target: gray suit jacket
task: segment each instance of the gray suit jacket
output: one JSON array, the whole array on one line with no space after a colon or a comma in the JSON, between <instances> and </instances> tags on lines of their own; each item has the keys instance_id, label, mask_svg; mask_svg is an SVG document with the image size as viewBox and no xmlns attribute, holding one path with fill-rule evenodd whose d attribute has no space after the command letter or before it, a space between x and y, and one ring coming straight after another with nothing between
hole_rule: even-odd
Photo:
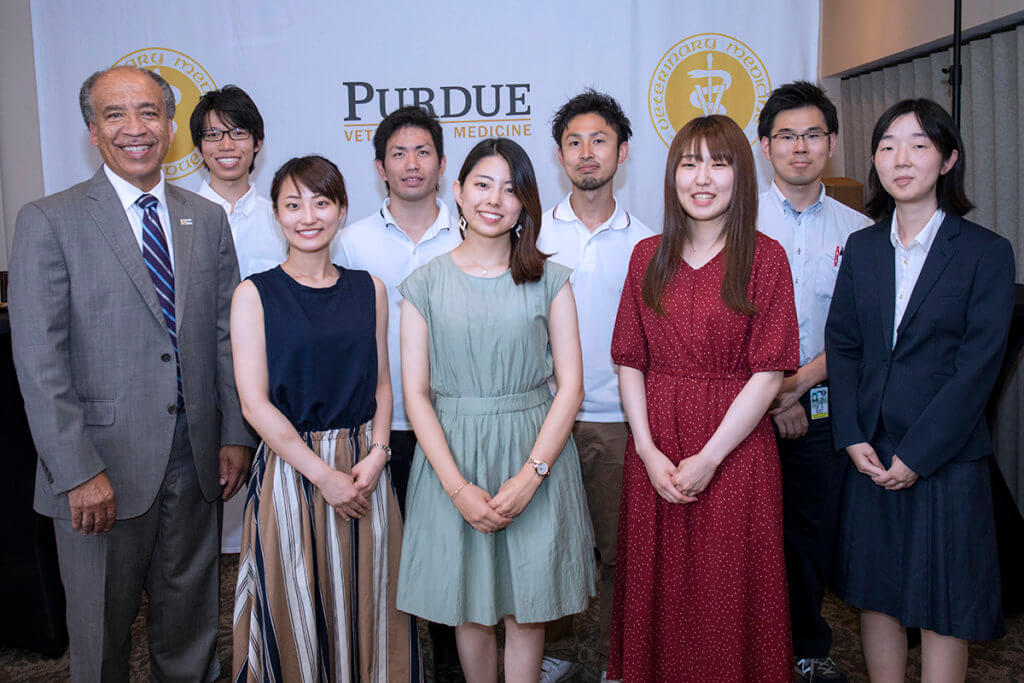
<instances>
[{"instance_id":1,"label":"gray suit jacket","mask_svg":"<svg viewBox=\"0 0 1024 683\"><path fill-rule=\"evenodd\" d=\"M154 501L166 469L175 426L176 378L173 348L141 251L117 195L101 167L89 181L24 206L18 214L10 270L10 310L15 365L39 458L34 508L45 516L69 518L67 491L105 470L114 488L119 520L143 514ZM166 194L174 252L176 313L180 363L190 440L204 498L211 501L220 495L217 452L222 444L255 445L242 417L234 382L229 337L230 300L239 277L232 237L224 210L199 196L167 183Z\"/></svg>"}]
</instances>

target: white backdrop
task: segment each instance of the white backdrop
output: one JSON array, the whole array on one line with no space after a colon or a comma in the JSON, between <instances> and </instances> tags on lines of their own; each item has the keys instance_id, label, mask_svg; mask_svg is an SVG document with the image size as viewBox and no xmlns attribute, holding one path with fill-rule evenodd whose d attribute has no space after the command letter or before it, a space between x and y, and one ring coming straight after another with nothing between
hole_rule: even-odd
<instances>
[{"instance_id":1,"label":"white backdrop","mask_svg":"<svg viewBox=\"0 0 1024 683\"><path fill-rule=\"evenodd\" d=\"M448 170L441 183L441 197L452 205L451 187L466 153L479 138L507 134L525 147L535 164L543 207L556 203L570 188L557 162L549 121L557 107L588 86L618 98L634 126L629 158L615 179L619 200L645 223L660 230L665 156L672 134L688 119L702 113L728 113L755 138L756 116L772 87L798 78L817 79L818 3L805 0L720 0L715 4L690 0L562 0L550 3L412 2L353 3L334 0L184 0L155 4L124 0L32 0L32 18L45 192L55 193L90 176L101 163L80 116L76 93L91 72L122 62L154 67L175 87L179 98L176 138L164 166L169 179L195 191L204 175L189 139L188 117L201 92L233 82L251 94L265 119L266 141L256 163L255 183L267 195L274 170L289 157L319 152L337 163L346 177L352 221L376 210L385 193L373 166L372 131L383 115L399 106L429 99L443 122ZM241 495L225 510L225 551L238 552ZM770 181L770 167L755 148L762 187Z\"/></svg>"},{"instance_id":2,"label":"white backdrop","mask_svg":"<svg viewBox=\"0 0 1024 683\"><path fill-rule=\"evenodd\" d=\"M535 163L543 206L554 204L569 189L556 160L550 129L551 114L568 98L589 85L617 97L634 124L630 158L616 180L619 199L647 225L660 226L663 199L661 189L666 146L655 127L657 103L648 98L659 74L671 74L668 84L674 129L699 110L685 106L696 98L713 107L718 93L729 114L743 125L761 106L752 84L772 87L797 78L817 79L818 3L805 0L720 0L716 3L673 0L622 1L564 0L549 3L413 2L356 3L333 0L298 0L289 3L267 0L177 0L171 3L141 3L136 0L32 0L32 13L45 191L56 192L90 176L100 162L79 114L76 92L90 72L132 58L164 59L160 70L182 93L174 155L188 140L187 119L200 89L235 83L250 92L265 118L267 140L257 159L255 182L265 194L275 169L288 157L320 152L340 165L349 187L351 220L377 208L384 190L373 168L372 129L381 117L377 90L385 90L385 111L397 108L400 87L406 104L431 93L442 115L446 85L453 114L464 99L458 87L475 96L474 85L482 85L482 112L494 110L494 84L500 85L501 106L495 116L483 116L474 108L461 117L443 118L449 171L442 180L442 199L452 202L450 185L471 145L472 127L490 134L501 124L520 128L514 138L526 148ZM692 40L674 50L683 65L672 72L672 47L693 36L705 36L698 46ZM191 190L199 187L201 169L175 180ZM762 183L769 182L769 168L757 153ZM694 98L693 88L711 81L711 91ZM374 100L362 105L367 88L344 83L372 85ZM510 107L508 85L519 99ZM707 70L708 46L715 64ZM696 69L718 73L688 76ZM347 120L353 105L359 120Z\"/></svg>"}]
</instances>

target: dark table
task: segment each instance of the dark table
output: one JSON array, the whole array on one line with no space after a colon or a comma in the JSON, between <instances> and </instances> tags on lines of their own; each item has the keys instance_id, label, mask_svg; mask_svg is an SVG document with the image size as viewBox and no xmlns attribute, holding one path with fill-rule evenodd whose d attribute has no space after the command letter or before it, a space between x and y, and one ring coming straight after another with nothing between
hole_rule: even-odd
<instances>
[{"instance_id":1,"label":"dark table","mask_svg":"<svg viewBox=\"0 0 1024 683\"><path fill-rule=\"evenodd\" d=\"M1024 611L1024 583L1018 580L1024 567L1024 544L1020 543L1024 535L1024 522L1018 504L1007 485L997 463L991 458L991 474L998 546L1002 576L1004 607L1009 614ZM995 387L986 409L990 429L994 425L998 401L1009 378L1018 364L1024 344L1024 285L1017 284L1015 304L1006 352ZM1017 452L1016 457L1020 458L1021 454Z\"/></svg>"},{"instance_id":2,"label":"dark table","mask_svg":"<svg viewBox=\"0 0 1024 683\"><path fill-rule=\"evenodd\" d=\"M0 604L5 606L0 615L0 646L29 649L51 657L61 657L68 643L65 615L65 597L59 574L52 521L34 512L32 506L37 456L30 433L13 365L8 311L4 307L0 312L0 433L3 471L0 477L0 566Z\"/></svg>"}]
</instances>

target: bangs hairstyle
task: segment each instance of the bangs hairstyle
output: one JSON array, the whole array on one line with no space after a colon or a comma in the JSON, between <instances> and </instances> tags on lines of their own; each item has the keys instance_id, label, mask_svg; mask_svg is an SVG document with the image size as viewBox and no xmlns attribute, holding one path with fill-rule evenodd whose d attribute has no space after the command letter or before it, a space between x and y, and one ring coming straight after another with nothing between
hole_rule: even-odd
<instances>
[{"instance_id":1,"label":"bangs hairstyle","mask_svg":"<svg viewBox=\"0 0 1024 683\"><path fill-rule=\"evenodd\" d=\"M541 224L542 212L534 169L526 151L515 142L507 138L490 138L480 141L467 155L458 176L459 186L465 186L466 181L475 166L484 158L497 156L505 160L510 169L513 193L523 206L516 224L522 229L517 237L515 230L510 231L511 248L510 271L515 284L539 281L543 274L544 263L548 256L537 249L537 240ZM459 216L463 217L462 206L458 206Z\"/></svg>"},{"instance_id":2,"label":"bangs hairstyle","mask_svg":"<svg viewBox=\"0 0 1024 683\"><path fill-rule=\"evenodd\" d=\"M690 238L689 217L684 211L677 194L675 176L681 161L686 157L702 161L701 146L706 143L713 160L728 163L734 170L732 198L724 216L724 247L725 269L721 287L721 298L728 308L745 315L756 314L757 309L747 295L756 241L757 185L754 160L749 141L737 124L726 116L713 115L693 119L678 131L669 149L664 180L664 221L662 238L644 274L641 290L643 301L656 312L663 315L662 299L669 281L680 265L684 245Z\"/></svg>"},{"instance_id":3,"label":"bangs hairstyle","mask_svg":"<svg viewBox=\"0 0 1024 683\"><path fill-rule=\"evenodd\" d=\"M964 190L965 158L964 146L958 127L943 107L930 99L907 99L896 103L882 114L874 128L871 140L872 162L868 179L868 200L865 206L866 213L877 222L893 212L896 203L882 185L874 165L874 157L882 138L896 119L905 114L915 115L924 133L939 150L945 163L956 149L958 156L957 161L947 173L939 176L936 187L938 206L944 211L961 217L975 207Z\"/></svg>"},{"instance_id":4,"label":"bangs hairstyle","mask_svg":"<svg viewBox=\"0 0 1024 683\"><path fill-rule=\"evenodd\" d=\"M347 208L347 196L343 177L337 166L329 160L318 155L292 158L278 169L273 178L270 191L271 199L276 214L278 200L284 181L290 178L297 187L307 189L314 194L326 197L342 208Z\"/></svg>"}]
</instances>

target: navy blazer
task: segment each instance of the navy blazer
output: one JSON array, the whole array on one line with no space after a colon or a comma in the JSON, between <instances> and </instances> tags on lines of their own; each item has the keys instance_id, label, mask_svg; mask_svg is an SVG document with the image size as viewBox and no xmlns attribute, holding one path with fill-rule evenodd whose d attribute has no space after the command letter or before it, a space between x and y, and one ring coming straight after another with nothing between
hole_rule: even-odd
<instances>
[{"instance_id":1,"label":"navy blazer","mask_svg":"<svg viewBox=\"0 0 1024 683\"><path fill-rule=\"evenodd\" d=\"M946 463L976 460L992 453L991 442L983 412L1002 363L1014 301L1015 260L1010 242L991 231L949 213L938 229L900 324L896 344L892 345L895 295L894 250L890 240L890 219L852 234L845 247L826 326L825 341L835 445L838 450L859 442L871 442L880 424L896 445L896 455L919 476L928 477Z\"/></svg>"}]
</instances>

